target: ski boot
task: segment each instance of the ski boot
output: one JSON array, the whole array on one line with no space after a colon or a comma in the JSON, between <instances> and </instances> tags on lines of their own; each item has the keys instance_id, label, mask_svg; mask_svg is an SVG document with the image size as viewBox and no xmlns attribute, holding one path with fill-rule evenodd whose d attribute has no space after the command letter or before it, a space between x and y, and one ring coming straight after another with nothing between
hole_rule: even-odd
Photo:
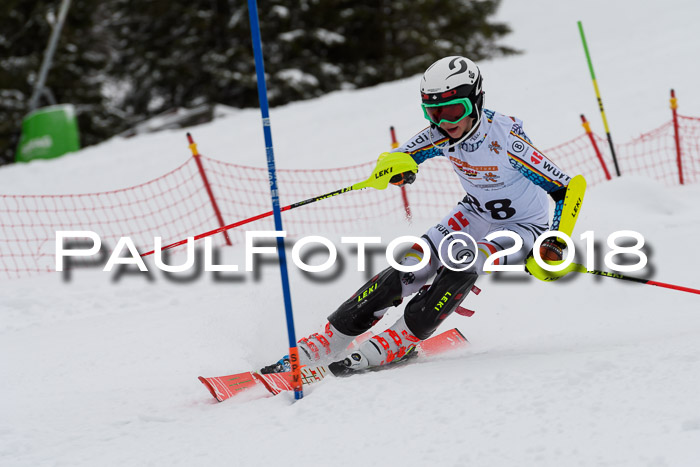
<instances>
[{"instance_id":1,"label":"ski boot","mask_svg":"<svg viewBox=\"0 0 700 467\"><path fill-rule=\"evenodd\" d=\"M454 271L444 268L439 272L432 286L423 289L408 303L402 317L388 329L364 342L346 358L329 365L329 370L337 375L344 376L352 373L399 362L416 355L415 346L432 335L440 324L459 306L471 289L478 276L474 272Z\"/></svg>"},{"instance_id":2,"label":"ski boot","mask_svg":"<svg viewBox=\"0 0 700 467\"><path fill-rule=\"evenodd\" d=\"M372 365L367 357L359 350L353 352L343 360L331 363L328 367L332 374L338 377L344 377L367 371L374 371L383 369L404 363L417 357L419 353L416 346L411 346L402 357L396 358L387 364L376 366Z\"/></svg>"},{"instance_id":3,"label":"ski boot","mask_svg":"<svg viewBox=\"0 0 700 467\"><path fill-rule=\"evenodd\" d=\"M333 363L329 365L329 370L337 376L343 376L354 372L375 369L388 364L395 364L417 355L415 347L420 341L406 326L405 319L402 317L388 329L376 335L364 342L344 359Z\"/></svg>"},{"instance_id":4,"label":"ski boot","mask_svg":"<svg viewBox=\"0 0 700 467\"><path fill-rule=\"evenodd\" d=\"M346 350L355 338L365 332L380 319L389 306L396 306L402 302L400 272L389 267L375 276L365 284L333 313L329 316L326 324L322 332L315 333L298 341L299 357L300 366L312 366L324 364L346 354ZM288 371L288 357L279 361L260 370L264 375L275 372ZM283 363L286 358L287 366Z\"/></svg>"},{"instance_id":5,"label":"ski boot","mask_svg":"<svg viewBox=\"0 0 700 467\"><path fill-rule=\"evenodd\" d=\"M264 367L258 372L262 374L267 374L287 372L291 371L291 366L289 356L285 354L285 356L275 363Z\"/></svg>"}]
</instances>

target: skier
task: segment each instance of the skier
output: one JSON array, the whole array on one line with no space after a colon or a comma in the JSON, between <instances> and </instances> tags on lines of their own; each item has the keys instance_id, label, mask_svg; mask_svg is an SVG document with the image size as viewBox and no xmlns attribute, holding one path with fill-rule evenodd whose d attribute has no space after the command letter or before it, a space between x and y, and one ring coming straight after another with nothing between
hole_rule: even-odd
<instances>
[{"instance_id":1,"label":"skier","mask_svg":"<svg viewBox=\"0 0 700 467\"><path fill-rule=\"evenodd\" d=\"M449 56L436 61L424 73L420 85L423 113L431 125L393 151L408 154L419 164L430 158L440 156L447 157L467 194L441 221L422 236L431 251L431 260L416 272L402 272L390 267L376 275L329 316L323 332L311 335L298 341L300 366L337 361L330 366L335 374L382 365L407 357L418 342L429 337L446 317L460 305L488 264L503 265L522 264L539 236L548 229L549 211L548 195L556 202L551 230L557 230L566 191L570 178L534 146L524 132L522 121L485 108L480 69L470 60L460 56ZM391 306L398 306L404 298L413 295L401 318L387 330L366 341L348 355L346 349L357 336L369 330ZM554 237L542 243L540 255L561 259L565 245ZM407 266L419 264L426 252L416 243L405 255L400 264ZM516 234L524 244L516 251L503 256L501 252L517 245L517 240L506 235L486 240L490 233L504 230ZM261 369L261 373L272 373L291 370L286 356L276 363ZM413 171L393 176L391 183L399 186L412 183L417 175ZM436 273L435 279L428 289L422 286ZM477 243L470 241L463 233L469 234Z\"/></svg>"}]
</instances>

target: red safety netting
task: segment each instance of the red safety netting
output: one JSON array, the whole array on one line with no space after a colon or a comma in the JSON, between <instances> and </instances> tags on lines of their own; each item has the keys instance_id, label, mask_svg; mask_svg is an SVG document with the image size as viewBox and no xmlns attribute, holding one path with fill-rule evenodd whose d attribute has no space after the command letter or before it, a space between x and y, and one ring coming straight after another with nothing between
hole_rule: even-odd
<instances>
[{"instance_id":1,"label":"red safety netting","mask_svg":"<svg viewBox=\"0 0 700 467\"><path fill-rule=\"evenodd\" d=\"M56 230L85 230L95 232L101 237L106 253L110 254L120 237L131 237L140 252L153 250L153 237L162 236L164 245L220 227L214 207L193 157L179 167L155 180L130 188L95 194L26 196L0 195L0 278L14 278L55 270ZM290 237L322 233L358 234L379 222L384 226L406 221L402 191L392 188L381 191L370 189L347 193L284 212L284 227ZM236 222L271 210L267 169L232 164L201 156L201 162L225 224ZM615 146L621 174L644 175L671 186L679 183L678 167L673 124L670 122L630 142ZM419 182L407 187L406 192L413 218L420 220L437 220L447 212L464 194L449 162L441 157L420 165ZM281 207L331 192L365 179L372 171L374 161L354 166L322 170L277 170ZM569 174L584 174L590 186L604 181L606 177L588 135L583 135L543 152ZM678 116L684 183L697 183L700 179L700 119ZM274 230L272 216L228 231L232 244L242 244L245 230ZM606 139L593 135L612 176L616 173ZM215 234L214 245L222 245L225 241L224 234Z\"/></svg>"},{"instance_id":2,"label":"red safety netting","mask_svg":"<svg viewBox=\"0 0 700 467\"><path fill-rule=\"evenodd\" d=\"M152 249L154 236L162 236L165 244L184 238L194 233L219 227L195 163L192 159L156 180L125 189L99 193L72 195L0 195L0 277L20 277L42 272L55 270L56 231L93 231L99 235L108 254L112 251L121 237L129 236L141 252Z\"/></svg>"},{"instance_id":3,"label":"red safety netting","mask_svg":"<svg viewBox=\"0 0 700 467\"><path fill-rule=\"evenodd\" d=\"M680 184L679 170L673 122L669 122L656 129L644 134L629 142L615 145L615 150L621 175L643 175L669 186ZM546 154L569 174L584 174L590 187L607 179L588 135L584 134L568 142L545 151ZM679 135L684 183L697 183L700 179L700 118L682 116L678 116ZM609 173L612 177L616 176L614 164L607 139L594 134L597 146L601 153Z\"/></svg>"},{"instance_id":4,"label":"red safety netting","mask_svg":"<svg viewBox=\"0 0 700 467\"><path fill-rule=\"evenodd\" d=\"M350 192L289 211L284 213L284 227L289 236L304 235L310 232L345 232L374 221L385 214L388 219L400 220L402 209L401 195L395 190L364 190ZM205 169L220 206L225 222L232 222L251 217L271 210L268 174L266 169L246 167L204 157ZM277 170L278 186L280 194L280 205L284 206L340 189L367 178L375 164L371 162L354 166L328 170ZM274 230L274 220L270 217L247 225L247 230ZM243 230L233 233L232 241L243 239Z\"/></svg>"},{"instance_id":5,"label":"red safety netting","mask_svg":"<svg viewBox=\"0 0 700 467\"><path fill-rule=\"evenodd\" d=\"M379 190L368 189L360 191L354 191L284 212L284 227L289 236L307 235L314 232L353 233L380 220L386 223L404 222L405 212L401 191L396 189ZM271 209L267 170L241 166L205 158L206 171L226 222L248 218ZM374 161L359 165L331 170L278 170L278 184L281 195L280 204L284 206L340 189L367 178L374 167ZM433 218L436 212L441 212L453 205L464 196L461 186L452 172L451 164L443 159L434 159L423 164L420 169L421 183L407 188L411 211L414 218ZM246 229L275 230L272 217L246 225ZM243 239L244 231L232 233L239 242Z\"/></svg>"}]
</instances>

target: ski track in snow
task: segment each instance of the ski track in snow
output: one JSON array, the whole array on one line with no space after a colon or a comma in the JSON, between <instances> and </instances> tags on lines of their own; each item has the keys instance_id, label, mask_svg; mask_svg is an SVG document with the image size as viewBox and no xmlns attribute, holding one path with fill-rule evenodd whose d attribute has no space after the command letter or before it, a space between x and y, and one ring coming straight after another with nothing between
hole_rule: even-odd
<instances>
[{"instance_id":1,"label":"ski track in snow","mask_svg":"<svg viewBox=\"0 0 700 467\"><path fill-rule=\"evenodd\" d=\"M188 284L171 284L156 272L153 284L131 275L114 284L106 273L78 270L70 284L53 275L3 282L0 309L0 466L191 466L196 465L275 466L288 462L340 466L376 465L395 466L697 466L700 458L700 296L586 274L547 284L519 275L481 278L477 284L484 291L464 304L477 313L472 317L451 316L442 327L458 327L472 344L460 353L388 371L326 381L306 391L306 398L293 404L289 394L267 399L215 402L196 377L228 374L268 364L286 352L287 341L278 271L268 265L259 279L220 285L207 276ZM676 87L683 114L700 115L700 93L696 81L700 43L696 23L700 9L696 2L678 0L659 6L637 2L505 2L499 14L515 31L505 42L526 50L527 54L483 63L489 107L520 116L537 145L549 147L581 133L577 115L582 112L602 131L575 21L583 20L614 137L621 143L670 119L667 88ZM387 148L387 127L394 123L402 139L423 127L417 96L417 77L369 89L342 92L272 110L273 131L279 167L336 167L366 161ZM651 264L630 275L699 288L700 186L667 188L647 179L627 177L588 190L575 236L592 229L605 252L604 237L617 230L635 229L644 235ZM103 191L147 181L175 167L189 156L182 131L169 131L127 140L115 139L61 159L0 168L0 184L4 193L61 193ZM264 153L258 110L240 110L229 117L192 129L203 154L237 163L264 166ZM314 332L328 314L364 281L364 274L348 271L329 284L312 283L292 268L290 272L298 337ZM423 232L429 222L361 230L352 235L381 235L384 239ZM384 113L371 111L381 102L390 103ZM397 318L399 310L391 310L386 319ZM239 265L240 252L228 252ZM313 134L314 144L302 144Z\"/></svg>"}]
</instances>

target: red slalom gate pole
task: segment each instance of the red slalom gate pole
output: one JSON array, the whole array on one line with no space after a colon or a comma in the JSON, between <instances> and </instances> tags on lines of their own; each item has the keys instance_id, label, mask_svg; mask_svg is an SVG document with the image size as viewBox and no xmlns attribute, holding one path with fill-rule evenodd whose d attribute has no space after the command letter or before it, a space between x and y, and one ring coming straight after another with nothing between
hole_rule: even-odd
<instances>
[{"instance_id":1,"label":"red slalom gate pole","mask_svg":"<svg viewBox=\"0 0 700 467\"><path fill-rule=\"evenodd\" d=\"M253 222L257 220L272 216L274 215L274 211L269 211L249 218L208 231L193 237L193 240L197 240L214 235L218 233L225 232L230 229ZM353 186L349 186L329 193L305 200L289 205L280 208L280 212L282 212L319 201L354 190ZM179 241L162 247L161 250L167 250L187 243L187 238ZM154 250L141 254L142 257L148 256L154 253Z\"/></svg>"},{"instance_id":2,"label":"red slalom gate pole","mask_svg":"<svg viewBox=\"0 0 700 467\"><path fill-rule=\"evenodd\" d=\"M598 159L602 167L605 174L607 180L611 180L611 177L601 153L598 147L593 134L590 127L590 123L588 122L583 114L581 114L582 125L589 137L594 149Z\"/></svg>"},{"instance_id":3,"label":"red slalom gate pole","mask_svg":"<svg viewBox=\"0 0 700 467\"><path fill-rule=\"evenodd\" d=\"M287 206L279 207L279 213L283 212L350 192L371 188L379 190L386 189L390 182L391 174L400 173L407 171L417 172L417 165L411 157L401 153L395 153L394 156L407 156L405 157L392 157L387 153L385 158L379 158L377 165L368 179L328 193L297 202ZM260 219L274 215L274 209L270 211L227 225L225 225L193 237L195 241ZM162 247L161 250L167 250L187 243L188 239L184 239L177 242ZM143 257L153 254L154 250L139 255ZM250 0L252 3L256 0Z\"/></svg>"},{"instance_id":4,"label":"red slalom gate pole","mask_svg":"<svg viewBox=\"0 0 700 467\"><path fill-rule=\"evenodd\" d=\"M406 219L410 221L412 217L411 209L409 203L405 186L400 186L402 198L406 215ZM395 133L395 129L392 125L390 128L391 140L391 148L396 149L399 145Z\"/></svg>"},{"instance_id":5,"label":"red slalom gate pole","mask_svg":"<svg viewBox=\"0 0 700 467\"><path fill-rule=\"evenodd\" d=\"M681 153L679 131L678 121L677 114L677 106L678 108L677 100L675 94L675 92L672 88L670 92L671 94L670 104L671 106L673 119L674 133L677 157L677 161L679 177L679 181L682 186L684 183Z\"/></svg>"},{"instance_id":6,"label":"red slalom gate pole","mask_svg":"<svg viewBox=\"0 0 700 467\"><path fill-rule=\"evenodd\" d=\"M188 131L187 135L189 146L195 160L201 177L218 221L220 227L222 228L226 225L215 198L209 182L196 146L190 133ZM222 230L227 245L231 247L232 243L226 230Z\"/></svg>"}]
</instances>

